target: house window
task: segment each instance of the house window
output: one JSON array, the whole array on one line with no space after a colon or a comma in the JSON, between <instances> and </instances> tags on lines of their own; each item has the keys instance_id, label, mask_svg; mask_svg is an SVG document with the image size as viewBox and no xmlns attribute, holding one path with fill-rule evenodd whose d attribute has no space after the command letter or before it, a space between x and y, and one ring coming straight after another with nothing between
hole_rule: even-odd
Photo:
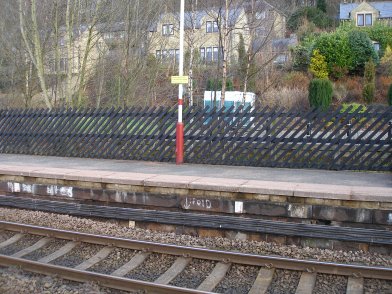
<instances>
[{"instance_id":1,"label":"house window","mask_svg":"<svg viewBox=\"0 0 392 294\"><path fill-rule=\"evenodd\" d=\"M219 52L218 47L213 47L213 60L216 61L218 60Z\"/></svg>"},{"instance_id":2,"label":"house window","mask_svg":"<svg viewBox=\"0 0 392 294\"><path fill-rule=\"evenodd\" d=\"M177 64L179 61L180 54L180 50L178 49L176 49L175 52L175 60Z\"/></svg>"},{"instance_id":3,"label":"house window","mask_svg":"<svg viewBox=\"0 0 392 294\"><path fill-rule=\"evenodd\" d=\"M200 57L202 61L205 61L206 56L205 55L205 49L206 48L202 47L200 49Z\"/></svg>"},{"instance_id":4,"label":"house window","mask_svg":"<svg viewBox=\"0 0 392 294\"><path fill-rule=\"evenodd\" d=\"M168 55L168 50L162 50L162 60L163 60L167 59Z\"/></svg>"},{"instance_id":5,"label":"house window","mask_svg":"<svg viewBox=\"0 0 392 294\"><path fill-rule=\"evenodd\" d=\"M357 26L372 26L373 24L372 19L372 15L371 13L368 13L364 14L357 14Z\"/></svg>"},{"instance_id":6,"label":"house window","mask_svg":"<svg viewBox=\"0 0 392 294\"><path fill-rule=\"evenodd\" d=\"M68 63L66 58L60 58L60 62L59 67L60 65L60 71L63 72L68 72Z\"/></svg>"},{"instance_id":7,"label":"house window","mask_svg":"<svg viewBox=\"0 0 392 294\"><path fill-rule=\"evenodd\" d=\"M211 62L213 60L212 57L213 59L212 51L212 47L206 47L206 58L205 58L207 62Z\"/></svg>"},{"instance_id":8,"label":"house window","mask_svg":"<svg viewBox=\"0 0 392 294\"><path fill-rule=\"evenodd\" d=\"M209 33L218 32L218 22L216 21L207 21L206 24L206 32Z\"/></svg>"},{"instance_id":9,"label":"house window","mask_svg":"<svg viewBox=\"0 0 392 294\"><path fill-rule=\"evenodd\" d=\"M166 36L173 35L174 33L174 25L172 24L164 24L162 27L162 35Z\"/></svg>"},{"instance_id":10,"label":"house window","mask_svg":"<svg viewBox=\"0 0 392 294\"><path fill-rule=\"evenodd\" d=\"M159 60L161 59L161 50L156 50L156 59Z\"/></svg>"},{"instance_id":11,"label":"house window","mask_svg":"<svg viewBox=\"0 0 392 294\"><path fill-rule=\"evenodd\" d=\"M266 15L266 11L262 11L260 12L256 12L256 16L255 14L257 20L261 20L265 19L267 14Z\"/></svg>"}]
</instances>

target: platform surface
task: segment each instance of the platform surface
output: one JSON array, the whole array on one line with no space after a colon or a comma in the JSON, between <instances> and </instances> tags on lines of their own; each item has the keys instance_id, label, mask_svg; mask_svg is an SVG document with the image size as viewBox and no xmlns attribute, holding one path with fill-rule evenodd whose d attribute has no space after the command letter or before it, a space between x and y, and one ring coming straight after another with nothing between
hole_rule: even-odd
<instances>
[{"instance_id":1,"label":"platform surface","mask_svg":"<svg viewBox=\"0 0 392 294\"><path fill-rule=\"evenodd\" d=\"M136 161L70 158L5 154L0 154L0 175L18 175L34 177L55 178L69 180L94 181L112 183L179 188L200 189L230 192L236 192L266 194L276 193L278 195L325 198L351 200L372 201L385 201L392 202L392 173L318 170L223 166L187 164L179 165L172 163L167 163Z\"/></svg>"}]
</instances>

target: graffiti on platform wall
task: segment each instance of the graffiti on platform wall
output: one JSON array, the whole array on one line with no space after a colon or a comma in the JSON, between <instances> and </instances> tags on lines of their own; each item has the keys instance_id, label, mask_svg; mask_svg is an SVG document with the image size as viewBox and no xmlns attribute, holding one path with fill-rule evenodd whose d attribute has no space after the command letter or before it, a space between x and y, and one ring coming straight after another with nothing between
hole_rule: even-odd
<instances>
[{"instance_id":1,"label":"graffiti on platform wall","mask_svg":"<svg viewBox=\"0 0 392 294\"><path fill-rule=\"evenodd\" d=\"M183 204L183 208L186 209L203 208L207 209L211 209L212 208L212 204L211 200L205 199L190 198L186 197L185 200L185 202Z\"/></svg>"},{"instance_id":2,"label":"graffiti on platform wall","mask_svg":"<svg viewBox=\"0 0 392 294\"><path fill-rule=\"evenodd\" d=\"M19 192L26 193L33 193L33 189L34 189L33 185L27 184L22 184L14 182L9 182L7 183L8 187L8 191L14 193L21 193Z\"/></svg>"},{"instance_id":3,"label":"graffiti on platform wall","mask_svg":"<svg viewBox=\"0 0 392 294\"><path fill-rule=\"evenodd\" d=\"M72 198L73 196L73 187L67 187L51 185L49 186L47 186L47 194L53 196L63 196Z\"/></svg>"},{"instance_id":4,"label":"graffiti on platform wall","mask_svg":"<svg viewBox=\"0 0 392 294\"><path fill-rule=\"evenodd\" d=\"M73 198L74 197L73 192L73 187L62 186L50 185L44 186L46 185L32 184L24 184L16 182L7 182L8 190L8 192L15 193L20 193L36 195L36 194L53 196L57 196Z\"/></svg>"}]
</instances>

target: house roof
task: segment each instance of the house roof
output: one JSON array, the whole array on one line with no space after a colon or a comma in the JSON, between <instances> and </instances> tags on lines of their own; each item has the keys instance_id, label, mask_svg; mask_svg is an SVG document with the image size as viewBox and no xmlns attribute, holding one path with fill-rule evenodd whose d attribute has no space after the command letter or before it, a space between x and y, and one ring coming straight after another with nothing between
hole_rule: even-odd
<instances>
[{"instance_id":1,"label":"house roof","mask_svg":"<svg viewBox=\"0 0 392 294\"><path fill-rule=\"evenodd\" d=\"M184 25L185 29L192 29L193 18L195 18L195 27L196 29L200 29L203 24L203 18L207 16L216 16L220 15L224 18L225 13L224 9L211 8L209 11L199 10L195 12L195 17L194 17L190 11L185 11L185 21ZM239 16L240 16L243 8L239 6L229 9L229 26L234 26L237 21ZM158 21L153 24L150 28L150 32L156 32L158 28L158 23L162 21L167 14L163 14L159 17ZM179 21L180 17L180 13L173 13L174 18Z\"/></svg>"},{"instance_id":2,"label":"house roof","mask_svg":"<svg viewBox=\"0 0 392 294\"><path fill-rule=\"evenodd\" d=\"M290 47L295 46L298 44L298 39L296 35L292 34L289 38L285 38L275 39L272 40L272 50L276 52L283 52L289 50ZM256 51L260 51L268 42L264 41L266 40L262 38L257 38L253 41L252 45L254 50Z\"/></svg>"},{"instance_id":3,"label":"house roof","mask_svg":"<svg viewBox=\"0 0 392 294\"><path fill-rule=\"evenodd\" d=\"M383 2L366 2L370 5L380 12L379 18L392 18L392 1L387 1ZM350 12L359 6L362 3L341 3L340 6L340 19L343 20L349 20L350 18Z\"/></svg>"}]
</instances>

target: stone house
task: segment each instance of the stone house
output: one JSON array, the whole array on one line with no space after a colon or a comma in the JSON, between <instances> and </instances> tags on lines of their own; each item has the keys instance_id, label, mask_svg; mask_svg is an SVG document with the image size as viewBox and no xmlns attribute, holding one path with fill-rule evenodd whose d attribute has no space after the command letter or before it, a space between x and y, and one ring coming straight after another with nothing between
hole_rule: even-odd
<instances>
[{"instance_id":1,"label":"stone house","mask_svg":"<svg viewBox=\"0 0 392 294\"><path fill-rule=\"evenodd\" d=\"M357 27L374 26L378 21L389 26L392 26L392 1L376 1L372 2L368 1L357 1L354 3L349 3L345 2L340 4L340 12L339 17L340 21L354 21Z\"/></svg>"}]
</instances>

